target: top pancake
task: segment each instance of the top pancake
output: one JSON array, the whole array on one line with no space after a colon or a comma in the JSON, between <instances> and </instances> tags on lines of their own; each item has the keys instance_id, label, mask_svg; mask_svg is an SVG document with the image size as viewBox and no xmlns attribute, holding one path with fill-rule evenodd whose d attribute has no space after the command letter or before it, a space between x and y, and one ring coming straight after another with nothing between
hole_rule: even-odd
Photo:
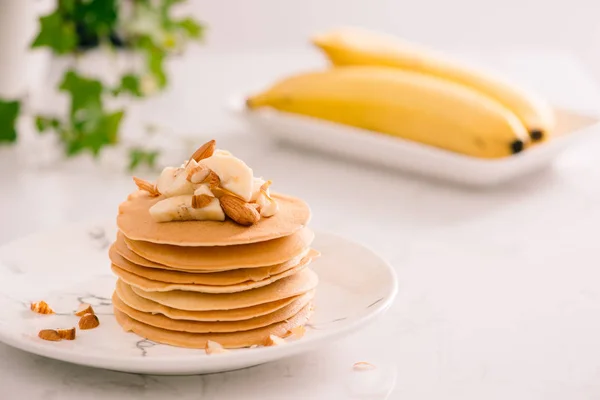
<instances>
[{"instance_id":1,"label":"top pancake","mask_svg":"<svg viewBox=\"0 0 600 400\"><path fill-rule=\"evenodd\" d=\"M119 206L119 214L117 218L117 226L129 239L162 244L170 244L180 246L222 246L253 243L270 240L290 235L307 225L311 215L310 209L306 203L300 199L280 194L270 195L279 203L279 211L273 216L269 218L263 218L256 224L248 227L240 225L229 219L222 221L185 221L157 222L150 216L149 209L164 197L151 197L145 192L139 191L130 195L127 200Z\"/></svg>"}]
</instances>

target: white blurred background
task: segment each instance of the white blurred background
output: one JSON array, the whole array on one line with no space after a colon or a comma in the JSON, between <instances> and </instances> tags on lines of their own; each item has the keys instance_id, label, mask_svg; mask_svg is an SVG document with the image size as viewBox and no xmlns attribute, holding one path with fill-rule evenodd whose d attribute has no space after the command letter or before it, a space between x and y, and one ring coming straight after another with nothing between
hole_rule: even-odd
<instances>
[{"instance_id":1,"label":"white blurred background","mask_svg":"<svg viewBox=\"0 0 600 400\"><path fill-rule=\"evenodd\" d=\"M207 23L210 29L207 44L212 49L235 51L253 49L301 47L306 45L308 36L316 31L344 24L357 25L395 34L424 43L445 48L467 48L471 50L522 49L526 50L541 49L570 52L584 60L593 70L599 70L600 64L600 27L597 20L600 15L600 1L596 0L421 0L417 1L395 0L250 0L190 0L185 7Z\"/></svg>"}]
</instances>

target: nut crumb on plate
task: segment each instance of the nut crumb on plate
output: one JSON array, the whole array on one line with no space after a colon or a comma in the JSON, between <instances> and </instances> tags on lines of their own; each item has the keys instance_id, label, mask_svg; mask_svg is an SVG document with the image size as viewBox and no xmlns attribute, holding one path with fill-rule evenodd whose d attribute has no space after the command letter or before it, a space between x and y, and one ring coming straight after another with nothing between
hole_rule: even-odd
<instances>
[{"instance_id":1,"label":"nut crumb on plate","mask_svg":"<svg viewBox=\"0 0 600 400\"><path fill-rule=\"evenodd\" d=\"M272 346L281 345L285 343L285 340L282 338L276 335L270 334L266 342L266 346Z\"/></svg>"},{"instance_id":2,"label":"nut crumb on plate","mask_svg":"<svg viewBox=\"0 0 600 400\"><path fill-rule=\"evenodd\" d=\"M67 329L58 329L57 332L60 338L66 340L74 340L76 337L76 329L77 328L74 327Z\"/></svg>"},{"instance_id":3,"label":"nut crumb on plate","mask_svg":"<svg viewBox=\"0 0 600 400\"><path fill-rule=\"evenodd\" d=\"M86 330L95 328L99 326L99 321L98 317L94 314L92 314L88 313L88 314L83 315L79 321L79 328L83 330Z\"/></svg>"},{"instance_id":4,"label":"nut crumb on plate","mask_svg":"<svg viewBox=\"0 0 600 400\"><path fill-rule=\"evenodd\" d=\"M297 338L300 338L304 336L306 332L306 328L304 326L300 325L291 329L290 331L293 336Z\"/></svg>"},{"instance_id":5,"label":"nut crumb on plate","mask_svg":"<svg viewBox=\"0 0 600 400\"><path fill-rule=\"evenodd\" d=\"M95 313L91 305L86 303L82 303L78 308L74 314L77 316L81 317L85 315L86 314L95 314Z\"/></svg>"},{"instance_id":6,"label":"nut crumb on plate","mask_svg":"<svg viewBox=\"0 0 600 400\"><path fill-rule=\"evenodd\" d=\"M59 341L61 340L61 336L59 334L56 330L49 329L45 329L40 331L39 330L38 337L44 340L51 341Z\"/></svg>"},{"instance_id":7,"label":"nut crumb on plate","mask_svg":"<svg viewBox=\"0 0 600 400\"><path fill-rule=\"evenodd\" d=\"M213 354L218 354L227 352L220 343L209 340L208 340L205 348L206 354L210 355Z\"/></svg>"},{"instance_id":8,"label":"nut crumb on plate","mask_svg":"<svg viewBox=\"0 0 600 400\"><path fill-rule=\"evenodd\" d=\"M357 362L353 365L353 369L356 371L363 371L372 370L376 368L376 366L370 363L362 361L363 362Z\"/></svg>"},{"instance_id":9,"label":"nut crumb on plate","mask_svg":"<svg viewBox=\"0 0 600 400\"><path fill-rule=\"evenodd\" d=\"M44 301L42 300L43 301L35 302L31 303L30 307L31 311L35 312L39 314L54 314L54 312L50 306Z\"/></svg>"}]
</instances>

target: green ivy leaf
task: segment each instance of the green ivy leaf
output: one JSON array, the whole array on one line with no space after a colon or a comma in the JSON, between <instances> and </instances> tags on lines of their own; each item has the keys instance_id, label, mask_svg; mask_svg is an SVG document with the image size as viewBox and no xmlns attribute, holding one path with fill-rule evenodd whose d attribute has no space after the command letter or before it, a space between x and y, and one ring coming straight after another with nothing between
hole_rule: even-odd
<instances>
[{"instance_id":1,"label":"green ivy leaf","mask_svg":"<svg viewBox=\"0 0 600 400\"><path fill-rule=\"evenodd\" d=\"M121 110L116 112L104 114L90 118L89 123L79 126L75 125L72 130L66 130L62 132L61 136L66 145L66 151L68 155L74 155L82 151L87 150L91 151L94 156L97 156L102 148L106 146L115 144L118 140L118 130L125 111Z\"/></svg>"},{"instance_id":2,"label":"green ivy leaf","mask_svg":"<svg viewBox=\"0 0 600 400\"><path fill-rule=\"evenodd\" d=\"M5 101L0 99L0 142L15 142L17 138L16 123L20 108L20 101Z\"/></svg>"},{"instance_id":3,"label":"green ivy leaf","mask_svg":"<svg viewBox=\"0 0 600 400\"><path fill-rule=\"evenodd\" d=\"M116 25L118 15L117 10L118 8L116 0L93 0L81 1L75 1L73 12L73 20L77 22L78 26L81 30L80 35L91 37L97 37L101 38L106 37L112 32Z\"/></svg>"},{"instance_id":4,"label":"green ivy leaf","mask_svg":"<svg viewBox=\"0 0 600 400\"><path fill-rule=\"evenodd\" d=\"M116 144L118 140L118 136L119 128L121 122L124 115L124 110L119 110L119 111L104 115L101 121L100 127L105 135L107 140L106 144Z\"/></svg>"},{"instance_id":5,"label":"green ivy leaf","mask_svg":"<svg viewBox=\"0 0 600 400\"><path fill-rule=\"evenodd\" d=\"M67 155L73 155L85 150L89 150L96 156L104 146L115 144L118 140L119 127L124 114L122 110L110 113L104 110L102 99L103 86L100 81L82 76L71 70L66 72L63 80L60 85L60 90L68 93L71 98L69 117L70 126L66 129L60 129L59 133L66 146Z\"/></svg>"},{"instance_id":6,"label":"green ivy leaf","mask_svg":"<svg viewBox=\"0 0 600 400\"><path fill-rule=\"evenodd\" d=\"M112 91L113 95L118 95L122 93L128 93L136 97L142 97L143 95L140 88L140 76L133 74L127 74L122 76L118 87Z\"/></svg>"},{"instance_id":7,"label":"green ivy leaf","mask_svg":"<svg viewBox=\"0 0 600 400\"><path fill-rule=\"evenodd\" d=\"M70 114L72 118L82 119L84 117L93 117L90 115L75 115L81 110L85 110L85 114L89 114L92 111L97 111L102 109L102 98L101 98L103 87L102 83L98 80L86 78L78 74L72 70L68 70L65 75L59 87L60 90L69 93L71 97Z\"/></svg>"},{"instance_id":8,"label":"green ivy leaf","mask_svg":"<svg viewBox=\"0 0 600 400\"><path fill-rule=\"evenodd\" d=\"M40 116L39 115L35 117L35 121L36 127L39 133L43 133L48 130L51 129L58 129L60 126L60 121L57 119L52 117Z\"/></svg>"},{"instance_id":9,"label":"green ivy leaf","mask_svg":"<svg viewBox=\"0 0 600 400\"><path fill-rule=\"evenodd\" d=\"M166 73L164 69L164 62L166 54L160 49L154 46L152 46L147 49L147 63L149 72L155 77L157 83L159 88L164 88L167 83L167 78Z\"/></svg>"},{"instance_id":10,"label":"green ivy leaf","mask_svg":"<svg viewBox=\"0 0 600 400\"><path fill-rule=\"evenodd\" d=\"M175 21L175 25L179 28L183 30L190 38L195 39L200 39L203 35L204 31L204 27L197 22L193 18L188 17L178 21Z\"/></svg>"},{"instance_id":11,"label":"green ivy leaf","mask_svg":"<svg viewBox=\"0 0 600 400\"><path fill-rule=\"evenodd\" d=\"M156 159L160 152L156 150L148 150L140 148L131 148L129 154L130 161L129 164L129 170L131 171L142 165L145 165L151 168L154 168L156 163Z\"/></svg>"},{"instance_id":12,"label":"green ivy leaf","mask_svg":"<svg viewBox=\"0 0 600 400\"><path fill-rule=\"evenodd\" d=\"M75 24L71 21L64 19L58 8L56 11L48 15L39 18L40 28L38 35L34 40L31 46L32 48L43 47L49 47L55 54L63 54L71 52L76 48L77 42L77 36L75 28Z\"/></svg>"}]
</instances>

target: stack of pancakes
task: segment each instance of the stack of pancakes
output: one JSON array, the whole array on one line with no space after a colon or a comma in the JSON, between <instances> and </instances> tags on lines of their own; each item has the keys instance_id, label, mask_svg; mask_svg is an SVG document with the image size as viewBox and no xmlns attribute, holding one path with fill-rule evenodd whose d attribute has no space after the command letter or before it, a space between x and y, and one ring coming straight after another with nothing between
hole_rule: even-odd
<instances>
[{"instance_id":1,"label":"stack of pancakes","mask_svg":"<svg viewBox=\"0 0 600 400\"><path fill-rule=\"evenodd\" d=\"M191 348L206 348L208 340L216 342L227 348L237 348L266 344L272 335L285 337L291 329L305 324L310 316L318 279L315 273L306 266L320 253L310 248L314 235L306 226L310 219L310 209L302 200L284 195L272 195L279 205L279 212L271 218L266 218L249 227L239 225L229 219L224 222L212 221L155 222L147 210L161 198L153 197L143 191L137 191L120 205L117 220L119 233L109 252L113 272L118 276L113 302L116 319L124 329L156 342Z\"/></svg>"}]
</instances>

